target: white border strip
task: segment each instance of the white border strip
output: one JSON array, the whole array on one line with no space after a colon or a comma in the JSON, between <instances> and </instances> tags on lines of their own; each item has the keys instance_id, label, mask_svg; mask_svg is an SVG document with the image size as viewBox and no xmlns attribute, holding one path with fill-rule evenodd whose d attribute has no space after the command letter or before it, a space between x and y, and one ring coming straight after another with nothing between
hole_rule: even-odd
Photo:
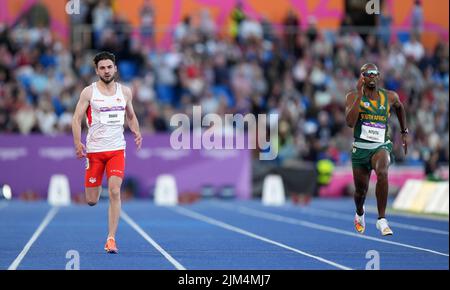
<instances>
[{"instance_id":1,"label":"white border strip","mask_svg":"<svg viewBox=\"0 0 450 290\"><path fill-rule=\"evenodd\" d=\"M235 207L231 207L224 205L217 205L232 211L237 211L243 214L265 219L277 221L291 224L298 225L323 231L330 232L359 238L364 239L375 241L382 243L390 244L413 249L427 252L438 255L449 257L449 254L440 252L425 248L418 247L407 244L392 241L359 234L343 230L337 229L333 227L326 226L314 223L303 221L296 219L275 214L264 212L257 210L252 209L242 206Z\"/></svg>"},{"instance_id":2,"label":"white border strip","mask_svg":"<svg viewBox=\"0 0 450 290\"><path fill-rule=\"evenodd\" d=\"M258 235L242 229L223 222L209 217L193 211L187 209L185 208L177 207L172 209L173 210L180 214L223 228L240 234L245 235L258 240L275 245L282 248L292 251L305 256L309 257L338 268L344 270L353 270L350 268L318 256L313 255L292 247L286 245L272 240Z\"/></svg>"},{"instance_id":3,"label":"white border strip","mask_svg":"<svg viewBox=\"0 0 450 290\"><path fill-rule=\"evenodd\" d=\"M8 270L16 270L25 256L28 252L33 244L48 225L57 213L59 209L59 207L52 207L49 211L46 216L32 236L25 246L21 252L9 267Z\"/></svg>"},{"instance_id":4,"label":"white border strip","mask_svg":"<svg viewBox=\"0 0 450 290\"><path fill-rule=\"evenodd\" d=\"M162 254L170 263L174 265L177 270L185 270L187 269L176 260L168 253L156 242L137 224L122 210L121 215L122 219L126 222L135 230L148 242Z\"/></svg>"}]
</instances>

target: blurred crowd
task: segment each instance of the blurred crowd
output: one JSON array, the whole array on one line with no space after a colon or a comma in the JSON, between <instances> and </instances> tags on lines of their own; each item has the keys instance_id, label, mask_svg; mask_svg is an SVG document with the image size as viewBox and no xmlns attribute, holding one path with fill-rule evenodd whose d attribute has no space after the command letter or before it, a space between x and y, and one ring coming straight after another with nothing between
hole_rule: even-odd
<instances>
[{"instance_id":1,"label":"blurred crowd","mask_svg":"<svg viewBox=\"0 0 450 290\"><path fill-rule=\"evenodd\" d=\"M389 22L381 21L378 25L388 25L385 29L362 34L352 29L351 20L343 19L340 31L325 31L317 28L317 20L313 17L304 20L292 10L288 13L282 23L275 24L264 18L257 20L249 17L238 3L230 15L229 27L218 27L206 10L185 17L172 31L171 47L163 48L155 46L155 10L151 1L146 0L140 12L140 26L137 30L132 28L128 20L115 10L109 1L81 1L81 14L71 16L72 27L82 24L90 27L90 47L84 47L84 43L74 38L67 48L52 35L44 7L29 11L37 17L24 16L11 27L0 23L0 133L41 134L71 133L71 118L81 90L96 79L92 58L99 50L107 50L117 54L118 80L130 86L134 93L134 106L143 132L171 132L170 119L176 112L191 115L193 105L200 105L203 113L232 114L279 114L277 146L279 150L277 162L282 163L292 159L314 161L327 157L339 165L349 164L353 130L345 126L344 105L346 92L355 88L361 65L368 62L377 64L381 72L381 86L397 92L406 109L409 131L409 154L404 156L401 146L398 121L394 112L391 116L391 132L397 164L405 164L442 163L448 164L449 156L448 88L449 82L449 52L448 41L441 41L432 49L424 49L419 31L412 33L405 39L390 37Z\"/></svg>"}]
</instances>

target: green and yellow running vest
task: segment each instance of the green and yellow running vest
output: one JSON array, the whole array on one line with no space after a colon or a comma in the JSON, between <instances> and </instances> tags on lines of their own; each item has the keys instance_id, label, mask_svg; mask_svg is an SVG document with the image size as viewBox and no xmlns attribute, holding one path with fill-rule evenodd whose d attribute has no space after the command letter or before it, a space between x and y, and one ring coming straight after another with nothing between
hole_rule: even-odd
<instances>
[{"instance_id":1,"label":"green and yellow running vest","mask_svg":"<svg viewBox=\"0 0 450 290\"><path fill-rule=\"evenodd\" d=\"M355 142L362 143L384 143L390 140L388 127L389 109L389 102L387 94L384 89L379 89L378 91L379 99L373 100L363 94L363 96L360 102L360 111L357 122L354 129L354 136Z\"/></svg>"}]
</instances>

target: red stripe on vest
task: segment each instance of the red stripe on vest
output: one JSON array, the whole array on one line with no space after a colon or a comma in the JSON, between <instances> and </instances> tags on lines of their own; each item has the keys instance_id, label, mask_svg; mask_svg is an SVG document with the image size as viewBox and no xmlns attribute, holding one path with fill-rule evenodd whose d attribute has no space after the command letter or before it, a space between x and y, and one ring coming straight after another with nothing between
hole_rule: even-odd
<instances>
[{"instance_id":1,"label":"red stripe on vest","mask_svg":"<svg viewBox=\"0 0 450 290\"><path fill-rule=\"evenodd\" d=\"M88 126L91 126L92 122L92 115L91 106L89 105L87 109L86 113L88 124Z\"/></svg>"}]
</instances>

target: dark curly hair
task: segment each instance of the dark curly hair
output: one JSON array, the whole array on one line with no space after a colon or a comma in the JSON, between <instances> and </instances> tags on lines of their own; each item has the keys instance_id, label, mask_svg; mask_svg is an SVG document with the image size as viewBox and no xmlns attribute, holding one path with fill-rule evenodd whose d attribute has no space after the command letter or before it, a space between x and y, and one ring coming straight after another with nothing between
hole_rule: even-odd
<instances>
[{"instance_id":1,"label":"dark curly hair","mask_svg":"<svg viewBox=\"0 0 450 290\"><path fill-rule=\"evenodd\" d=\"M96 54L93 61L94 61L96 68L100 60L105 60L109 59L110 60L115 64L116 59L114 54L111 53L106 51L103 51Z\"/></svg>"}]
</instances>

